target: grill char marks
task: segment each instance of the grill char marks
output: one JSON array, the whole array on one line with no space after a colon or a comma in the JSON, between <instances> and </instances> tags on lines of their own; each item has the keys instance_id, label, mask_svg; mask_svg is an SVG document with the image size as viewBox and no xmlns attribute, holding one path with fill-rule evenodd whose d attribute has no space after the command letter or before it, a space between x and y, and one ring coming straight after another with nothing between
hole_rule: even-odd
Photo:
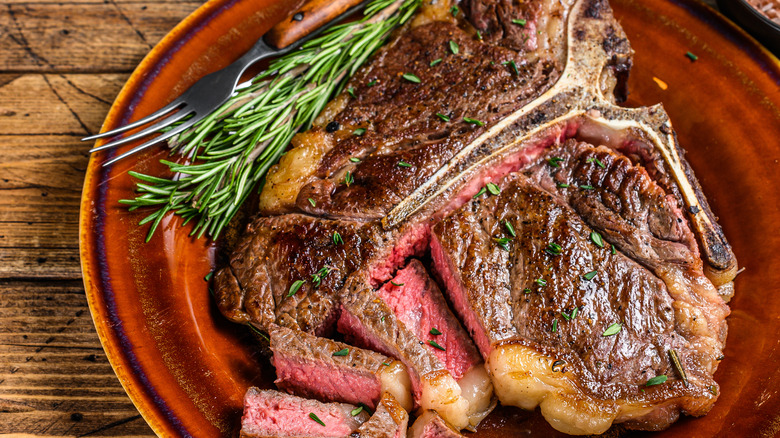
<instances>
[{"instance_id":1,"label":"grill char marks","mask_svg":"<svg viewBox=\"0 0 780 438\"><path fill-rule=\"evenodd\" d=\"M572 142L549 153L546 158L559 157L555 167L545 160L527 170L532 179L516 173L503 182L501 195L477 199L434 227L432 249L435 264L447 287L447 291L493 372L494 385L501 402L531 408L539 404L548 420L568 423L561 430L571 433L600 433L614 421L642 427L664 428L678 417L681 410L693 415L705 415L716 398L709 390L717 387L712 378L723 344L728 310L707 281L688 246L690 233L684 223L665 219L679 217L662 192L643 172L604 148L595 148ZM674 350L684 359L689 386L678 378L667 351ZM535 383L519 383L510 373L519 367L528 371ZM670 378L666 384L647 389L642 386L649 378L663 374ZM642 251L644 247L663 248L666 242L676 251ZM602 336L616 322L622 329L613 336ZM625 255L637 253L649 270ZM634 237L603 231L608 226ZM507 231L506 221L513 225L514 239ZM508 238L505 250L497 238ZM613 254L609 244L613 243L621 249ZM539 360L547 366L533 370ZM605 165L604 169L589 158L595 158ZM661 242L655 245L647 245L653 238ZM583 399L575 394L581 391L588 395ZM557 184L570 184L569 188L557 188ZM590 234L599 231L602 239Z\"/></svg>"}]
</instances>

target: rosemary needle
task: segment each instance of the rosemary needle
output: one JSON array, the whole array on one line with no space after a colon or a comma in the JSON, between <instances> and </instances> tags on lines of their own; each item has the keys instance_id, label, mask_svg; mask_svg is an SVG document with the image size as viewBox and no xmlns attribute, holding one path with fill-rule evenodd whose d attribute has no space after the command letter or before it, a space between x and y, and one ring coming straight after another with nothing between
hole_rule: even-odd
<instances>
[{"instance_id":1,"label":"rosemary needle","mask_svg":"<svg viewBox=\"0 0 780 438\"><path fill-rule=\"evenodd\" d=\"M137 181L135 198L119 200L131 210L142 208L153 209L138 225L151 223L146 241L152 237L164 217L170 212L183 217L182 225L193 222L192 235L216 238L235 215L244 201L256 192L267 171L280 157L295 134L310 127L314 119L331 99L343 90L346 82L388 38L394 29L409 21L422 0L372 0L367 4L362 19L331 27L324 34L305 43L297 50L273 60L267 69L254 78L249 86L240 90L216 111L168 142L172 153L184 157L180 162L161 160L171 173L166 178L130 172Z\"/></svg>"}]
</instances>

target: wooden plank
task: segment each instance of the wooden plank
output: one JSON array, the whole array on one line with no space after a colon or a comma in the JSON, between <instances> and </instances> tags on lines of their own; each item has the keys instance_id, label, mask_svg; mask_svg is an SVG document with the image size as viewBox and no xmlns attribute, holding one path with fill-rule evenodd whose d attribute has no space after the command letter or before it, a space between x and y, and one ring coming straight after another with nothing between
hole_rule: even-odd
<instances>
[{"instance_id":1,"label":"wooden plank","mask_svg":"<svg viewBox=\"0 0 780 438\"><path fill-rule=\"evenodd\" d=\"M25 2L5 4L0 10L0 66L1 72L23 72L36 71L59 72L130 72L157 42L180 21L203 3L195 2L175 2L121 3L110 2L90 3L31 3Z\"/></svg>"},{"instance_id":2,"label":"wooden plank","mask_svg":"<svg viewBox=\"0 0 780 438\"><path fill-rule=\"evenodd\" d=\"M151 431L125 394L100 346L87 306L81 281L49 282L38 280L34 281L0 281L0 435L17 435L22 433L51 436L78 436L88 434L107 435L152 436Z\"/></svg>"}]
</instances>

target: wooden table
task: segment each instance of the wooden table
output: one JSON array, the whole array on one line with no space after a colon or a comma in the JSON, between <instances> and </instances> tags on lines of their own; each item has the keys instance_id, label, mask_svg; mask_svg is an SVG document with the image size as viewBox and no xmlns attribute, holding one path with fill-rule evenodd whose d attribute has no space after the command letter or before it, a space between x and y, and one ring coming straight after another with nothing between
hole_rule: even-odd
<instances>
[{"instance_id":1,"label":"wooden table","mask_svg":"<svg viewBox=\"0 0 780 438\"><path fill-rule=\"evenodd\" d=\"M0 214L0 412L0 435L91 436L149 436L153 434L127 397L107 361L94 329L84 294L78 252L78 209L90 144L79 142L81 137L98 132L110 104L140 59L177 23L203 2L178 0L153 1L119 0L5 0L0 6Z\"/></svg>"}]
</instances>

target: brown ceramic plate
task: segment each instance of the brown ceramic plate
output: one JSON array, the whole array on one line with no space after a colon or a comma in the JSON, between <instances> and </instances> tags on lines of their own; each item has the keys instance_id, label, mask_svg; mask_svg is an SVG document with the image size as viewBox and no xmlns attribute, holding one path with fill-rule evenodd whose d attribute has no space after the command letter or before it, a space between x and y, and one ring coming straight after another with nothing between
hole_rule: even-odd
<instances>
[{"instance_id":1,"label":"brown ceramic plate","mask_svg":"<svg viewBox=\"0 0 780 438\"><path fill-rule=\"evenodd\" d=\"M780 62L715 12L691 0L611 0L613 6L637 53L630 83L630 105L647 105L662 102L671 116L679 138L744 271L737 279L726 354L716 376L723 393L712 411L705 418L681 420L662 436L775 436L780 430L780 226ZM80 233L82 266L87 295L99 337L122 384L148 423L161 436L231 436L240 420L242 396L249 385L271 387L273 372L257 350L247 329L227 322L216 309L203 278L213 267L214 246L188 237L189 227L180 228L178 219L169 219L150 243L144 243L146 229L136 226L143 213L129 213L116 202L133 196L133 183L126 171L162 172L157 151L102 169L108 154L95 156L89 163L82 199ZM147 56L124 87L110 111L104 129L110 129L160 108L200 77L231 62L287 12L291 1L255 0L211 0L182 22ZM500 408L483 423L478 436L556 435L538 414ZM684 56L689 50L699 56L695 63ZM654 77L669 85L661 90Z\"/></svg>"}]
</instances>

